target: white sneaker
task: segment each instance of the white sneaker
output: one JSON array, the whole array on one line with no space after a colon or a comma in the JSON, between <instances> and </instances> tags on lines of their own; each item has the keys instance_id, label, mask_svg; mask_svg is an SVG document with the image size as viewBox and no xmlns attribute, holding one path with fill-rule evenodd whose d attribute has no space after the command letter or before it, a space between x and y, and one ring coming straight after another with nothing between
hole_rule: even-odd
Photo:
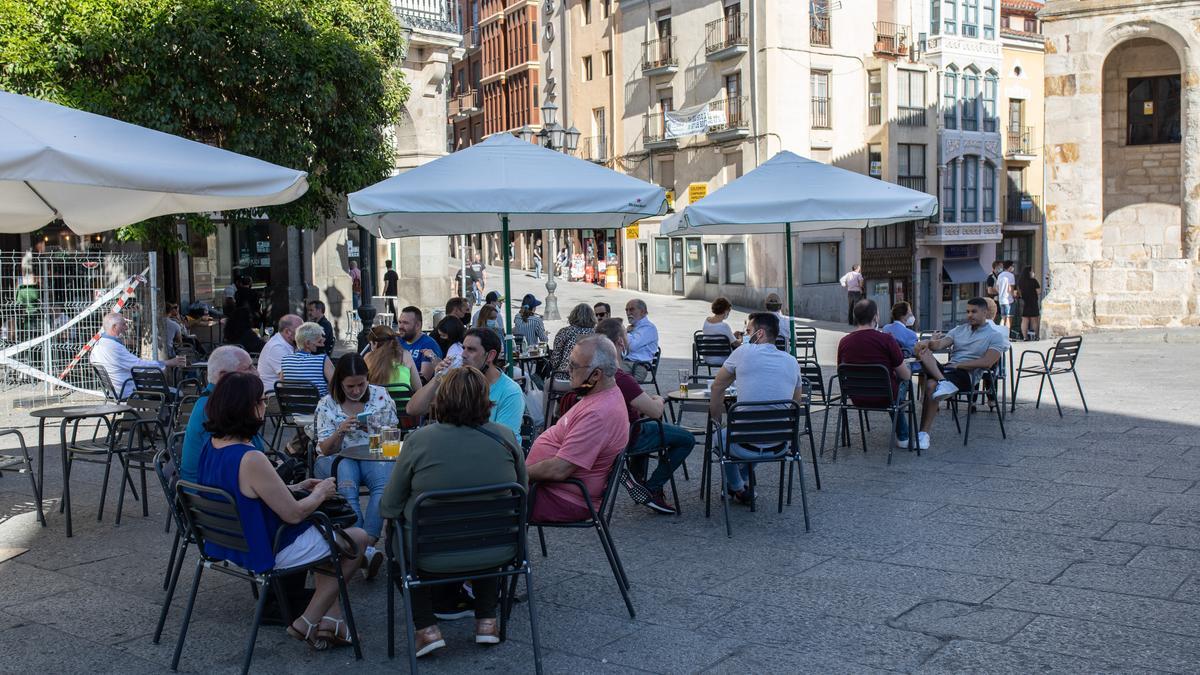
<instances>
[{"instance_id":1,"label":"white sneaker","mask_svg":"<svg viewBox=\"0 0 1200 675\"><path fill-rule=\"evenodd\" d=\"M896 448L907 449L909 444L909 438L896 436L893 440Z\"/></svg>"},{"instance_id":2,"label":"white sneaker","mask_svg":"<svg viewBox=\"0 0 1200 675\"><path fill-rule=\"evenodd\" d=\"M933 393L932 397L935 402L940 402L956 394L960 390L957 386L948 380L941 380L938 384Z\"/></svg>"},{"instance_id":3,"label":"white sneaker","mask_svg":"<svg viewBox=\"0 0 1200 675\"><path fill-rule=\"evenodd\" d=\"M921 450L928 450L930 447L930 437L928 433L923 431L918 433L918 448Z\"/></svg>"}]
</instances>

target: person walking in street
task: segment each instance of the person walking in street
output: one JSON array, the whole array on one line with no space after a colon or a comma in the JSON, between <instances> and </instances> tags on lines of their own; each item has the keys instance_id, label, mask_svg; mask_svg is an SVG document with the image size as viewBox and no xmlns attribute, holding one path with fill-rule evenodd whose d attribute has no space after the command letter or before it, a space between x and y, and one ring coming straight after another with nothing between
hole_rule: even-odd
<instances>
[{"instance_id":1,"label":"person walking in street","mask_svg":"<svg viewBox=\"0 0 1200 675\"><path fill-rule=\"evenodd\" d=\"M1040 330L1040 283L1035 277L1031 266L1026 265L1023 269L1020 278L1017 282L1017 294L1022 303L1021 312L1021 338L1030 341L1037 341Z\"/></svg>"},{"instance_id":2,"label":"person walking in street","mask_svg":"<svg viewBox=\"0 0 1200 675\"><path fill-rule=\"evenodd\" d=\"M534 277L536 279L541 279L542 273L542 268L543 264L541 254L536 248L533 253Z\"/></svg>"},{"instance_id":3,"label":"person walking in street","mask_svg":"<svg viewBox=\"0 0 1200 675\"><path fill-rule=\"evenodd\" d=\"M1013 291L1017 282L1013 273L1014 264L1011 260L1007 260L1002 263L1003 269L996 279L996 287L997 295L996 300L999 304L1000 323L1005 329L1006 335L1011 329L1012 306L1014 299Z\"/></svg>"},{"instance_id":4,"label":"person walking in street","mask_svg":"<svg viewBox=\"0 0 1200 675\"><path fill-rule=\"evenodd\" d=\"M851 326L855 325L853 313L853 308L856 303L863 298L864 278L860 271L860 265L856 263L852 265L850 271L840 279L841 286L846 289L848 304L848 322Z\"/></svg>"},{"instance_id":5,"label":"person walking in street","mask_svg":"<svg viewBox=\"0 0 1200 675\"><path fill-rule=\"evenodd\" d=\"M394 298L397 296L398 280L398 275L394 269L392 259L385 260L384 289L383 295L388 297L387 304L387 309L395 318L396 314L396 306Z\"/></svg>"},{"instance_id":6,"label":"person walking in street","mask_svg":"<svg viewBox=\"0 0 1200 675\"><path fill-rule=\"evenodd\" d=\"M362 290L361 281L361 272L358 266L358 262L352 259L349 263L349 275L351 282L351 289L352 309L357 310L361 304L361 294Z\"/></svg>"},{"instance_id":7,"label":"person walking in street","mask_svg":"<svg viewBox=\"0 0 1200 675\"><path fill-rule=\"evenodd\" d=\"M472 296L475 305L481 304L486 286L486 269L482 262L480 254L476 254L470 265L468 265L468 279L470 283Z\"/></svg>"}]
</instances>

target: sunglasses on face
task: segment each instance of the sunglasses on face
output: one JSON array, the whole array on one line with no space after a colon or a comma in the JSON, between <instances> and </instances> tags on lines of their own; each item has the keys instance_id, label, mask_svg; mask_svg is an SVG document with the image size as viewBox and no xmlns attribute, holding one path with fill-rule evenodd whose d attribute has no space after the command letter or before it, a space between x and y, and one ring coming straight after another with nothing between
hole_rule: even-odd
<instances>
[{"instance_id":1,"label":"sunglasses on face","mask_svg":"<svg viewBox=\"0 0 1200 675\"><path fill-rule=\"evenodd\" d=\"M608 314L605 312L597 312L596 314L597 318L604 319L602 318L607 318Z\"/></svg>"}]
</instances>

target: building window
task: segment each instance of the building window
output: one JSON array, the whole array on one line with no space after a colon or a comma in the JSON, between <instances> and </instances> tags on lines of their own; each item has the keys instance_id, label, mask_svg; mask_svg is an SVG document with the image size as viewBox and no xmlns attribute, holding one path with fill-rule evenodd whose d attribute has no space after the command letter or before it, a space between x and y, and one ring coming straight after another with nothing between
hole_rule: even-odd
<instances>
[{"instance_id":1,"label":"building window","mask_svg":"<svg viewBox=\"0 0 1200 675\"><path fill-rule=\"evenodd\" d=\"M868 175L874 178L882 179L882 146L879 144L868 144Z\"/></svg>"},{"instance_id":2,"label":"building window","mask_svg":"<svg viewBox=\"0 0 1200 675\"><path fill-rule=\"evenodd\" d=\"M581 5L582 25L588 25L592 22L591 15L592 17L591 6L591 0L582 0Z\"/></svg>"},{"instance_id":3,"label":"building window","mask_svg":"<svg viewBox=\"0 0 1200 675\"><path fill-rule=\"evenodd\" d=\"M898 121L901 126L925 126L925 73L919 71L905 70L898 70Z\"/></svg>"},{"instance_id":4,"label":"building window","mask_svg":"<svg viewBox=\"0 0 1200 675\"><path fill-rule=\"evenodd\" d=\"M703 272L702 246L700 238L687 238L685 241L685 273L690 276L700 276Z\"/></svg>"},{"instance_id":5,"label":"building window","mask_svg":"<svg viewBox=\"0 0 1200 675\"><path fill-rule=\"evenodd\" d=\"M943 188L943 197L941 207L941 218L943 222L950 223L957 222L956 202L957 198L957 182L958 160L952 160L947 163Z\"/></svg>"},{"instance_id":6,"label":"building window","mask_svg":"<svg viewBox=\"0 0 1200 675\"><path fill-rule=\"evenodd\" d=\"M582 68L584 81L590 81L593 79L592 56L584 56L582 59Z\"/></svg>"},{"instance_id":7,"label":"building window","mask_svg":"<svg viewBox=\"0 0 1200 675\"><path fill-rule=\"evenodd\" d=\"M983 165L981 185L982 218L984 222L994 222L996 219L995 204L996 200L996 186L997 174L995 166L990 162L985 161Z\"/></svg>"},{"instance_id":8,"label":"building window","mask_svg":"<svg viewBox=\"0 0 1200 675\"><path fill-rule=\"evenodd\" d=\"M717 244L704 244L705 260L705 283L719 284L719 269L718 248Z\"/></svg>"},{"instance_id":9,"label":"building window","mask_svg":"<svg viewBox=\"0 0 1200 675\"><path fill-rule=\"evenodd\" d=\"M979 0L962 0L963 11L962 26L962 35L965 37L977 37L978 24Z\"/></svg>"},{"instance_id":10,"label":"building window","mask_svg":"<svg viewBox=\"0 0 1200 675\"><path fill-rule=\"evenodd\" d=\"M666 274L670 273L670 244L669 239L660 237L654 239L654 247L655 255L654 270L656 274Z\"/></svg>"},{"instance_id":11,"label":"building window","mask_svg":"<svg viewBox=\"0 0 1200 675\"><path fill-rule=\"evenodd\" d=\"M982 18L983 32L983 39L992 41L995 37L995 25L996 21L995 14L995 0L983 0Z\"/></svg>"},{"instance_id":12,"label":"building window","mask_svg":"<svg viewBox=\"0 0 1200 675\"><path fill-rule=\"evenodd\" d=\"M930 23L930 34L935 36L941 34L941 10L942 0L931 0Z\"/></svg>"},{"instance_id":13,"label":"building window","mask_svg":"<svg viewBox=\"0 0 1200 675\"><path fill-rule=\"evenodd\" d=\"M602 52L603 62L603 71L605 76L611 76L613 69L612 54L611 50L605 50Z\"/></svg>"},{"instance_id":14,"label":"building window","mask_svg":"<svg viewBox=\"0 0 1200 675\"><path fill-rule=\"evenodd\" d=\"M831 15L830 0L810 0L809 4L810 16L810 45L815 46L827 47L831 46Z\"/></svg>"},{"instance_id":15,"label":"building window","mask_svg":"<svg viewBox=\"0 0 1200 675\"><path fill-rule=\"evenodd\" d=\"M1180 76L1176 74L1156 77L1128 78L1127 145L1172 144L1181 142L1180 109Z\"/></svg>"},{"instance_id":16,"label":"building window","mask_svg":"<svg viewBox=\"0 0 1200 675\"><path fill-rule=\"evenodd\" d=\"M906 248L908 244L908 234L909 222L904 222L884 226L872 227L864 229L864 248L869 250Z\"/></svg>"},{"instance_id":17,"label":"building window","mask_svg":"<svg viewBox=\"0 0 1200 675\"><path fill-rule=\"evenodd\" d=\"M611 0L601 0L601 18L609 18L611 14Z\"/></svg>"},{"instance_id":18,"label":"building window","mask_svg":"<svg viewBox=\"0 0 1200 675\"><path fill-rule=\"evenodd\" d=\"M944 34L949 35L953 35L957 34L957 3L953 0L945 0L942 7L943 27ZM942 0L932 0L936 4Z\"/></svg>"},{"instance_id":19,"label":"building window","mask_svg":"<svg viewBox=\"0 0 1200 675\"><path fill-rule=\"evenodd\" d=\"M837 283L839 279L840 257L840 242L822 242L820 243L806 243L802 244L801 269L801 283L806 285L813 284Z\"/></svg>"},{"instance_id":20,"label":"building window","mask_svg":"<svg viewBox=\"0 0 1200 675\"><path fill-rule=\"evenodd\" d=\"M812 128L819 129L831 129L831 104L829 88L830 73L826 71L814 71L810 72L810 87L812 94Z\"/></svg>"},{"instance_id":21,"label":"building window","mask_svg":"<svg viewBox=\"0 0 1200 675\"><path fill-rule=\"evenodd\" d=\"M921 144L897 144L897 176L898 182L901 186L924 192L925 188L925 174L926 146Z\"/></svg>"},{"instance_id":22,"label":"building window","mask_svg":"<svg viewBox=\"0 0 1200 675\"><path fill-rule=\"evenodd\" d=\"M868 125L877 125L881 124L882 112L881 71L877 69L868 71Z\"/></svg>"},{"instance_id":23,"label":"building window","mask_svg":"<svg viewBox=\"0 0 1200 675\"><path fill-rule=\"evenodd\" d=\"M963 73L963 82L961 104L961 117L962 129L968 131L977 131L979 127L979 77L977 71L968 70Z\"/></svg>"},{"instance_id":24,"label":"building window","mask_svg":"<svg viewBox=\"0 0 1200 675\"><path fill-rule=\"evenodd\" d=\"M989 70L985 75L983 86L983 120L985 132L996 132L998 128L997 114L998 80L997 74L993 71Z\"/></svg>"},{"instance_id":25,"label":"building window","mask_svg":"<svg viewBox=\"0 0 1200 675\"><path fill-rule=\"evenodd\" d=\"M657 165L657 184L665 190L674 193L675 189L675 180L674 167L675 163L673 158L667 158L659 161Z\"/></svg>"},{"instance_id":26,"label":"building window","mask_svg":"<svg viewBox=\"0 0 1200 675\"><path fill-rule=\"evenodd\" d=\"M944 73L943 99L944 119L944 125L946 129L957 129L957 116L956 114L958 106L957 95L957 72L951 65Z\"/></svg>"},{"instance_id":27,"label":"building window","mask_svg":"<svg viewBox=\"0 0 1200 675\"><path fill-rule=\"evenodd\" d=\"M724 245L725 251L725 267L726 283L736 285L744 285L746 281L745 246L743 243L728 243Z\"/></svg>"},{"instance_id":28,"label":"building window","mask_svg":"<svg viewBox=\"0 0 1200 675\"><path fill-rule=\"evenodd\" d=\"M655 17L657 34L660 40L672 36L671 15L671 11L668 7L667 9L658 10Z\"/></svg>"},{"instance_id":29,"label":"building window","mask_svg":"<svg viewBox=\"0 0 1200 675\"><path fill-rule=\"evenodd\" d=\"M961 216L962 222L967 223L979 222L978 198L979 160L977 156L967 155L962 158L962 170L963 176L961 194L962 211Z\"/></svg>"}]
</instances>

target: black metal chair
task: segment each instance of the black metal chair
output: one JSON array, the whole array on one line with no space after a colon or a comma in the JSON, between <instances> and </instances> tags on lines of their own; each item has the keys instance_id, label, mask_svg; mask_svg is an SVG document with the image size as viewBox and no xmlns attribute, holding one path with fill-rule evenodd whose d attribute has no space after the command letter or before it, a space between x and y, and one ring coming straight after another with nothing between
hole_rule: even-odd
<instances>
[{"instance_id":1,"label":"black metal chair","mask_svg":"<svg viewBox=\"0 0 1200 675\"><path fill-rule=\"evenodd\" d=\"M279 450L279 444L284 428L290 428L300 433L305 425L297 420L297 416L309 416L314 414L321 397L315 385L309 382L289 381L282 380L277 382L274 389L276 402L279 410L279 415L270 445L274 449ZM312 459L311 454L308 458L309 473L312 474Z\"/></svg>"},{"instance_id":2,"label":"black metal chair","mask_svg":"<svg viewBox=\"0 0 1200 675\"><path fill-rule=\"evenodd\" d=\"M131 469L135 467L139 469L142 495L142 507L143 517L149 517L146 473L152 467L155 455L169 445L169 433L162 419L162 411L165 406L155 398L142 398L137 392L124 402L132 408L122 419L118 420L118 427L123 428L126 443L115 445L114 451L120 454L126 477L130 476ZM126 484L132 488L132 481L122 479L119 496L115 524L120 525ZM105 482L107 485L107 469Z\"/></svg>"},{"instance_id":3,"label":"black metal chair","mask_svg":"<svg viewBox=\"0 0 1200 675\"><path fill-rule=\"evenodd\" d=\"M797 325L794 329L795 353L797 359L804 360L816 360L816 348L817 332L814 327Z\"/></svg>"},{"instance_id":4,"label":"black metal chair","mask_svg":"<svg viewBox=\"0 0 1200 675\"><path fill-rule=\"evenodd\" d=\"M175 409L173 421L170 429L171 433L186 430L191 415L200 397L192 394L181 398Z\"/></svg>"},{"instance_id":5,"label":"black metal chair","mask_svg":"<svg viewBox=\"0 0 1200 675\"><path fill-rule=\"evenodd\" d=\"M625 477L630 471L628 464L630 459L636 457L646 457L648 463L649 455L655 455L657 462L664 462L668 460L663 421L659 419L643 418L631 424L629 440L625 450L626 458L626 468L622 475L623 483ZM657 445L645 451L633 454L633 445L644 433L656 433L659 440ZM681 515L681 507L674 475L672 472L669 480L677 516ZM639 490L629 483L625 483L628 491ZM638 495L648 500L649 495Z\"/></svg>"},{"instance_id":6,"label":"black metal chair","mask_svg":"<svg viewBox=\"0 0 1200 675\"><path fill-rule=\"evenodd\" d=\"M169 512L169 522L175 524L175 535L163 580L164 597L153 639L154 645L159 643L188 547L196 542L180 509L176 497L177 484L180 480L178 459L169 447L162 450L155 456L154 467L167 501Z\"/></svg>"},{"instance_id":7,"label":"black metal chair","mask_svg":"<svg viewBox=\"0 0 1200 675\"><path fill-rule=\"evenodd\" d=\"M712 376L713 368L719 368L721 364L732 352L732 345L725 336L714 334L705 334L701 331L696 331L693 336L692 355L692 375L699 375L699 368L706 368L708 376ZM721 359L720 363L712 363L709 359Z\"/></svg>"},{"instance_id":8,"label":"black metal chair","mask_svg":"<svg viewBox=\"0 0 1200 675\"><path fill-rule=\"evenodd\" d=\"M1001 393L1005 368L1005 358L1003 354L997 363L983 373L974 384L972 389L968 391L959 390L949 400L956 427L963 436L963 445L966 446L968 442L972 418L978 406L991 404L995 410L997 419L1003 438L1007 438L1004 423L1004 403ZM959 420L958 410L960 403L964 403L967 408L965 434Z\"/></svg>"},{"instance_id":9,"label":"black metal chair","mask_svg":"<svg viewBox=\"0 0 1200 675\"><path fill-rule=\"evenodd\" d=\"M1011 411L1015 412L1019 385L1022 378L1028 376L1039 376L1040 382L1035 408L1040 407L1040 401L1045 383L1049 381L1059 416L1064 417L1052 376L1070 373L1074 377L1085 412L1089 412L1076 369L1076 364L1082 343L1082 336L1068 336L1062 338L1044 354L1035 350L1026 350L1022 352L1016 371L1016 378L1013 384ZM1025 363L1026 356L1031 354L1037 357L1037 361L1027 367Z\"/></svg>"},{"instance_id":10,"label":"black metal chair","mask_svg":"<svg viewBox=\"0 0 1200 675\"><path fill-rule=\"evenodd\" d=\"M553 425L558 416L558 405L562 398L570 391L569 379L569 373L565 371L556 371L546 380L545 397L545 407L544 411L542 429L547 429Z\"/></svg>"},{"instance_id":11,"label":"black metal chair","mask_svg":"<svg viewBox=\"0 0 1200 675\"><path fill-rule=\"evenodd\" d=\"M178 390L169 386L165 373L157 367L135 367L131 369L132 379L134 383L134 391L141 394L154 394L162 397L165 402L172 403L178 399Z\"/></svg>"},{"instance_id":12,"label":"black metal chair","mask_svg":"<svg viewBox=\"0 0 1200 675\"><path fill-rule=\"evenodd\" d=\"M866 435L863 425L863 413L876 412L887 412L892 417L891 434L888 440L888 465L892 460L894 439L899 425L899 415L905 414L909 415L910 429L907 448L921 453L916 441L916 407L911 395L900 401L892 389L893 373L883 364L843 364L838 367L836 378L839 388L837 399L831 399L825 413L822 436L822 450L824 449L829 413L834 408L838 408L838 419L834 437L848 437L843 435L843 424L848 432L849 420L847 411L856 411L860 413L860 435L864 454L867 450ZM885 405L867 405L855 403L856 399L861 401L866 399L889 402ZM833 458L836 462L837 448L835 444Z\"/></svg>"},{"instance_id":13,"label":"black metal chair","mask_svg":"<svg viewBox=\"0 0 1200 675\"><path fill-rule=\"evenodd\" d=\"M118 402L123 401L122 390L118 390L108 372L103 366L93 363L91 368L97 379L100 385L106 401ZM121 383L123 389L124 383Z\"/></svg>"},{"instance_id":14,"label":"black metal chair","mask_svg":"<svg viewBox=\"0 0 1200 675\"><path fill-rule=\"evenodd\" d=\"M645 385L650 384L654 386L656 394L662 395L657 380L657 374L661 358L661 349L657 349L650 362L634 362L631 367L631 375L637 380L639 384Z\"/></svg>"},{"instance_id":15,"label":"black metal chair","mask_svg":"<svg viewBox=\"0 0 1200 675\"><path fill-rule=\"evenodd\" d=\"M580 479L572 478L556 483L572 485L579 490L589 510L589 517L583 520L568 522L544 522L531 519L529 525L537 528L542 557L548 556L544 532L544 528L570 528L574 529L595 528L601 544L628 611L631 619L637 617L628 593L630 584L610 532L609 526L622 471L625 467L625 454L623 450L614 460L606 478L606 485L599 508L595 507L585 484ZM530 484L530 501L535 507L538 487L549 482L535 482Z\"/></svg>"},{"instance_id":16,"label":"black metal chair","mask_svg":"<svg viewBox=\"0 0 1200 675\"><path fill-rule=\"evenodd\" d=\"M242 674L249 672L259 626L269 592L275 591L282 606L287 604L278 581L281 577L305 570L334 577L338 582L340 599L357 661L362 659L361 644L352 613L345 581L341 572L340 555L329 519L319 512L313 513L308 520L322 533L331 551L328 556L309 564L283 569L273 569L258 573L228 564L225 560L205 554L205 544L209 542L237 551L247 551L251 549L243 530L236 499L226 491L182 480L175 486L178 506L195 541L199 556L188 601L173 656L171 668L177 670L203 571L210 569L248 581L256 588L257 605L242 665ZM275 535L273 549L278 553L280 537L286 526L281 526Z\"/></svg>"},{"instance_id":17,"label":"black metal chair","mask_svg":"<svg viewBox=\"0 0 1200 675\"><path fill-rule=\"evenodd\" d=\"M468 488L432 491L417 496L407 539L400 524L393 520L386 522L387 540L386 548L388 584L387 612L388 618L388 658L394 657L395 616L394 599L396 587L400 587L404 600L410 671L417 673L417 663L411 593L412 589L437 585L456 584L478 578L501 578L500 589L500 640L505 640L518 578L524 576L530 620L536 672L540 674L542 669L538 624L532 585L532 572L527 549L527 492L517 482ZM493 550L511 546L512 557L490 569L451 575L426 575L417 568L426 555L465 553L482 549Z\"/></svg>"},{"instance_id":18,"label":"black metal chair","mask_svg":"<svg viewBox=\"0 0 1200 675\"><path fill-rule=\"evenodd\" d=\"M786 501L790 506L794 476L790 469L794 465L799 475L801 498L806 532L811 530L803 471L803 460L799 444L803 407L793 400L732 403L727 406L724 434L714 433L714 447L717 457L717 466L709 469L710 463L706 461L706 518L710 515L712 469L720 471L720 483L727 536L732 538L732 531L725 472L726 466L750 465L749 484L753 493L756 483L754 465L768 463L780 463L778 512L782 514L785 498L785 470L786 474ZM731 451L734 444L760 452L759 456L748 458L735 456ZM757 508L752 500L751 511Z\"/></svg>"},{"instance_id":19,"label":"black metal chair","mask_svg":"<svg viewBox=\"0 0 1200 675\"><path fill-rule=\"evenodd\" d=\"M28 449L23 436L18 429L0 429L0 436L6 436L11 435L17 438L21 452L20 456L0 454L0 477L4 471L15 471L19 473L26 473L29 477L35 502L38 506L37 511L38 520L44 527L46 523L42 507L41 491L36 478Z\"/></svg>"}]
</instances>

